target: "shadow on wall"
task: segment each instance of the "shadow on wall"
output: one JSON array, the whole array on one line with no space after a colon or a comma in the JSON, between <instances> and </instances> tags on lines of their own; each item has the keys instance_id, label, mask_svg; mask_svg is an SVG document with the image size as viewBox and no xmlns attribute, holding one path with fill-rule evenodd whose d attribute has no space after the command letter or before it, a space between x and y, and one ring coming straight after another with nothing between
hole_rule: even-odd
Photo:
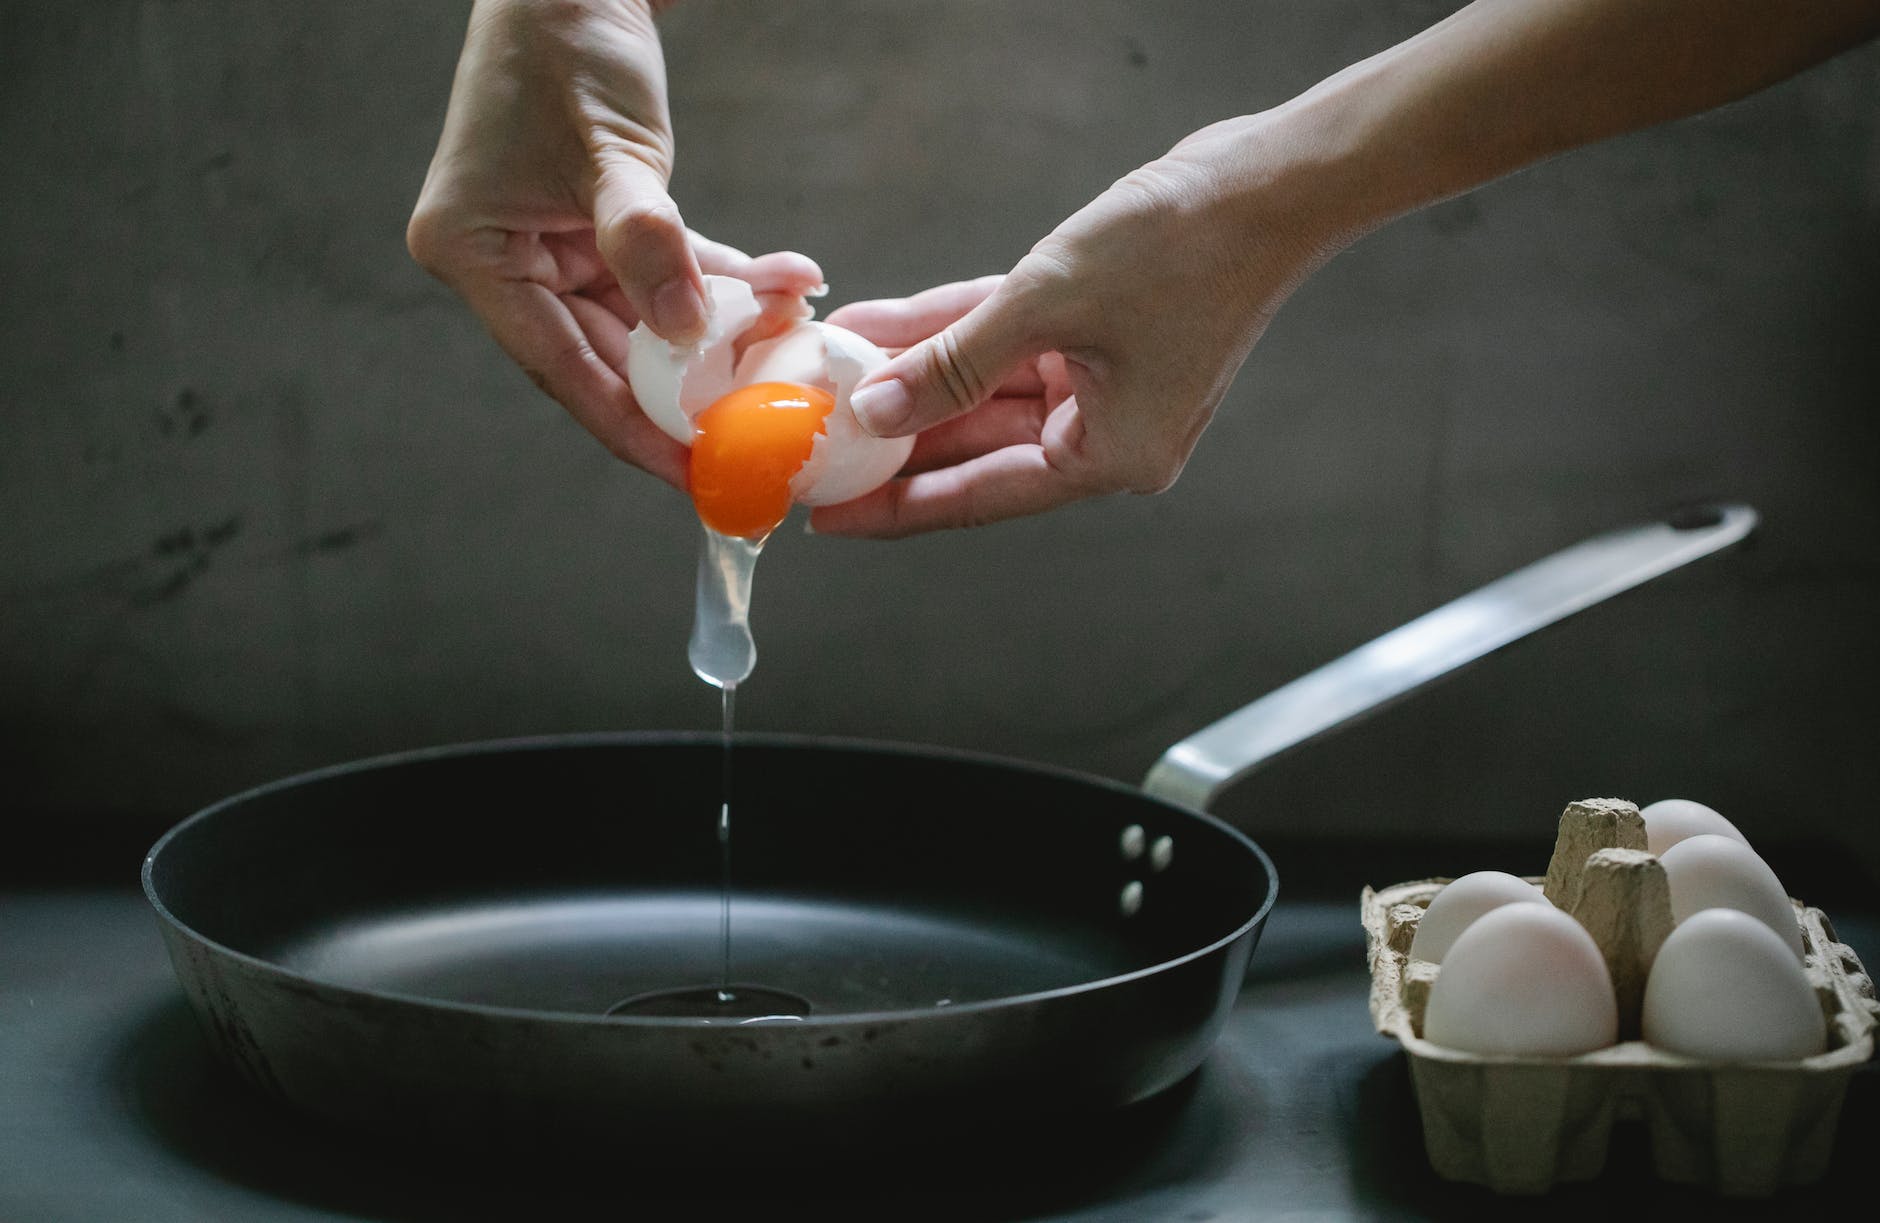
<instances>
[{"instance_id":1,"label":"shadow on wall","mask_svg":"<svg viewBox=\"0 0 1880 1223\"><path fill-rule=\"evenodd\" d=\"M1880 866L1880 831L1848 819L1877 787L1868 730L1880 650L1869 631L1880 549L1872 388L1880 378L1874 47L1723 111L1561 159L1377 233L1331 264L1285 307L1175 490L963 535L874 547L788 535L767 551L754 613L763 660L740 706L752 729L948 743L1135 779L1168 744L1241 703L1470 588L1587 534L1718 496L1756 504L1769 524L1758 550L1637 595L1251 779L1222 809L1259 833L1308 825L1341 836L1412 826L1491 834L1593 792L1699 797L1764 836L1840 840ZM514 371L464 307L410 264L401 238L441 117L464 21L461 4L281 10L216 0L182 7L13 6L3 18L1 137L22 190L0 196L0 278L30 289L0 300L0 733L21 810L173 816L243 786L327 762L438 742L587 729L710 728L714 708L684 665L695 527L680 498L612 461ZM700 229L752 249L798 247L820 258L839 302L999 270L1100 188L1204 122L1271 103L1433 19L1444 6L940 2L900 16L871 5L710 5L693 0L663 18L680 152L676 197Z\"/></svg>"}]
</instances>

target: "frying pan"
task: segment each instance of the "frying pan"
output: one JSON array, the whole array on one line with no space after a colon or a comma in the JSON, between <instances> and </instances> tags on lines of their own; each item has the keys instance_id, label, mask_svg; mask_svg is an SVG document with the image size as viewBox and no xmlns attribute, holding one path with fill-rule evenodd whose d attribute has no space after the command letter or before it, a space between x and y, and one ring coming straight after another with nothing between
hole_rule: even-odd
<instances>
[{"instance_id":1,"label":"frying pan","mask_svg":"<svg viewBox=\"0 0 1880 1223\"><path fill-rule=\"evenodd\" d=\"M1111 1110L1168 1089L1200 1065L1224 1023L1277 892L1272 862L1249 838L1203 812L1215 793L1251 768L1538 628L1745 537L1757 519L1747 506L1720 506L1600 536L1492 583L1259 700L1169 749L1140 789L1056 769L947 750L784 737L737 738L732 993L778 988L808 1001L770 1015L606 1013L624 998L718 980L720 739L684 734L607 734L446 747L342 765L265 786L209 807L165 834L144 861L143 882L180 982L216 1053L253 1086L297 1108L373 1134L456 1143L613 1144L688 1135L859 1136L954 1124L1025 1124Z\"/></svg>"}]
</instances>

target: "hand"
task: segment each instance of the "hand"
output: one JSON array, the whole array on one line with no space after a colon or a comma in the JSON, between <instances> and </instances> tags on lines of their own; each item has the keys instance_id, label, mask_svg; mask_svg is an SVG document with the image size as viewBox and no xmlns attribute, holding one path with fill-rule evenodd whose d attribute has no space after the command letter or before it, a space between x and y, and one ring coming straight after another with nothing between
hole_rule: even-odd
<instances>
[{"instance_id":1,"label":"hand","mask_svg":"<svg viewBox=\"0 0 1880 1223\"><path fill-rule=\"evenodd\" d=\"M912 454L899 474L904 477L952 467L1009 446L1037 443L1047 416L1071 394L1064 358L1050 351L1020 365L975 408L918 433ZM1006 278L1001 274L943 285L906 298L853 303L835 310L827 321L864 335L894 356L928 339L958 321L989 298Z\"/></svg>"},{"instance_id":2,"label":"hand","mask_svg":"<svg viewBox=\"0 0 1880 1223\"><path fill-rule=\"evenodd\" d=\"M1347 237L1313 210L1299 208L1277 134L1258 116L1216 125L1190 137L1161 159L1125 177L1036 246L1006 277L950 285L901 301L860 303L836 312L830 319L903 352L860 387L853 403L865 426L883 435L921 434L905 475L865 498L816 511L812 524L819 533L889 537L994 522L1117 491L1156 492L1171 486L1253 345L1290 291Z\"/></svg>"},{"instance_id":3,"label":"hand","mask_svg":"<svg viewBox=\"0 0 1880 1223\"><path fill-rule=\"evenodd\" d=\"M705 324L701 271L744 277L757 289L770 327L778 328L805 312L801 296L822 284L821 270L801 254L779 253L756 258L688 232L666 189L673 158L661 53L649 0L594 0L577 4L522 0L479 0L474 8L440 141L409 226L408 244L416 260L464 298L514 360L613 453L679 488L685 487L687 450L645 419L623 378L627 334L642 319L667 340L692 340Z\"/></svg>"},{"instance_id":4,"label":"hand","mask_svg":"<svg viewBox=\"0 0 1880 1223\"><path fill-rule=\"evenodd\" d=\"M822 533L889 536L995 521L1114 491L1157 491L1172 484L1247 354L1292 288L1340 247L1397 216L1463 192L1569 148L1725 102L1771 83L1880 32L1880 0L1719 7L1701 0L1476 0L1428 30L1346 69L1274 110L1212 125L1122 180L1048 236L980 301L946 298L965 312L952 320L929 299L859 305L845 319L913 345L856 390L854 406L865 427L887 436L917 432L969 414L982 420L958 427L954 462L913 472L866 497L818 511L812 523ZM1007 379L1051 352L1061 355L1071 394L1057 403L1045 394L1023 412L982 406Z\"/></svg>"}]
</instances>

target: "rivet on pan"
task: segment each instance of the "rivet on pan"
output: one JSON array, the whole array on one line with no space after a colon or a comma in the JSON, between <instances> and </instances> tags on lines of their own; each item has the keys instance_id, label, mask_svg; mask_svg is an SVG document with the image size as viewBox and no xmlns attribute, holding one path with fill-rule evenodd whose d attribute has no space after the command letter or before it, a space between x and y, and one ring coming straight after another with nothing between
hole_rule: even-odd
<instances>
[{"instance_id":1,"label":"rivet on pan","mask_svg":"<svg viewBox=\"0 0 1880 1223\"><path fill-rule=\"evenodd\" d=\"M1165 870L1172 862L1174 847L1172 838L1166 835L1158 838L1150 845L1148 853L1150 866L1156 873Z\"/></svg>"},{"instance_id":2,"label":"rivet on pan","mask_svg":"<svg viewBox=\"0 0 1880 1223\"><path fill-rule=\"evenodd\" d=\"M1123 829L1120 838L1120 850L1125 861L1132 861L1141 857L1144 852L1146 844L1146 832L1140 824L1131 824Z\"/></svg>"},{"instance_id":3,"label":"rivet on pan","mask_svg":"<svg viewBox=\"0 0 1880 1223\"><path fill-rule=\"evenodd\" d=\"M1135 915L1140 909L1143 901L1143 886L1141 882L1132 880L1123 887L1119 899L1119 907L1122 914L1126 917Z\"/></svg>"}]
</instances>

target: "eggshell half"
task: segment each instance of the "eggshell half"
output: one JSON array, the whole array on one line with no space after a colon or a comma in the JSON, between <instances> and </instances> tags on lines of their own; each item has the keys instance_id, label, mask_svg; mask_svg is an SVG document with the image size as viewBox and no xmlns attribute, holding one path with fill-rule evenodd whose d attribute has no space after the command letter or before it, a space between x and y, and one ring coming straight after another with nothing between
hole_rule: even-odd
<instances>
[{"instance_id":1,"label":"eggshell half","mask_svg":"<svg viewBox=\"0 0 1880 1223\"><path fill-rule=\"evenodd\" d=\"M814 329L824 342L828 374L834 385L836 405L827 419L825 433L817 438L810 457L792 485L800 502L812 506L836 504L865 494L887 482L905 464L914 446L914 437L883 439L862 429L851 407L851 394L861 380L888 362L888 354L860 335L826 323L806 323L803 328Z\"/></svg>"},{"instance_id":2,"label":"eggshell half","mask_svg":"<svg viewBox=\"0 0 1880 1223\"><path fill-rule=\"evenodd\" d=\"M1673 845L1660 857L1668 882L1674 921L1681 923L1694 914L1713 907L1740 910L1766 923L1800 960L1804 950L1797 915L1781 882L1765 861L1744 843L1720 834L1696 834Z\"/></svg>"},{"instance_id":3,"label":"eggshell half","mask_svg":"<svg viewBox=\"0 0 1880 1223\"><path fill-rule=\"evenodd\" d=\"M1649 853L1661 856L1675 844L1694 835L1715 834L1729 837L1748 845L1748 840L1730 821L1710 807L1688 799L1664 799L1642 808L1641 814L1646 826Z\"/></svg>"},{"instance_id":4,"label":"eggshell half","mask_svg":"<svg viewBox=\"0 0 1880 1223\"><path fill-rule=\"evenodd\" d=\"M673 345L659 337L643 322L628 335L627 380L643 412L663 431L689 447L695 438L692 418L738 385L734 374L735 342L763 313L750 284L734 277L704 276L709 318L704 336L694 345Z\"/></svg>"},{"instance_id":5,"label":"eggshell half","mask_svg":"<svg viewBox=\"0 0 1880 1223\"><path fill-rule=\"evenodd\" d=\"M645 414L666 433L689 446L695 437L692 418L735 388L764 380L800 383L829 391L836 401L804 465L790 481L794 501L813 506L833 504L859 497L884 483L903 467L914 445L913 438L881 439L860 428L849 402L857 383L890 360L884 351L860 335L820 321L802 321L775 336L752 344L738 357L737 342L762 313L749 285L733 277L705 276L712 317L705 336L696 346L670 346L641 324L630 335L626 375Z\"/></svg>"},{"instance_id":6,"label":"eggshell half","mask_svg":"<svg viewBox=\"0 0 1880 1223\"><path fill-rule=\"evenodd\" d=\"M1758 919L1734 909L1714 908L1692 914L1669 935L1656 956L1644 994L1642 1025L1646 1041L1664 1050L1697 1058L1732 1061L1779 1061L1808 1057L1826 1051L1826 1021L1810 981L1784 941Z\"/></svg>"},{"instance_id":7,"label":"eggshell half","mask_svg":"<svg viewBox=\"0 0 1880 1223\"><path fill-rule=\"evenodd\" d=\"M1611 979L1596 943L1579 923L1553 906L1510 902L1485 913L1468 926L1449 949L1428 997L1422 1036L1435 1045L1486 1055L1525 1056L1570 1056L1611 1045L1617 1038L1617 1007Z\"/></svg>"},{"instance_id":8,"label":"eggshell half","mask_svg":"<svg viewBox=\"0 0 1880 1223\"><path fill-rule=\"evenodd\" d=\"M1438 892L1419 921L1410 949L1411 956L1439 964L1458 937L1479 918L1493 909L1509 903L1549 903L1539 888L1509 873L1497 871L1479 871L1456 878Z\"/></svg>"}]
</instances>

